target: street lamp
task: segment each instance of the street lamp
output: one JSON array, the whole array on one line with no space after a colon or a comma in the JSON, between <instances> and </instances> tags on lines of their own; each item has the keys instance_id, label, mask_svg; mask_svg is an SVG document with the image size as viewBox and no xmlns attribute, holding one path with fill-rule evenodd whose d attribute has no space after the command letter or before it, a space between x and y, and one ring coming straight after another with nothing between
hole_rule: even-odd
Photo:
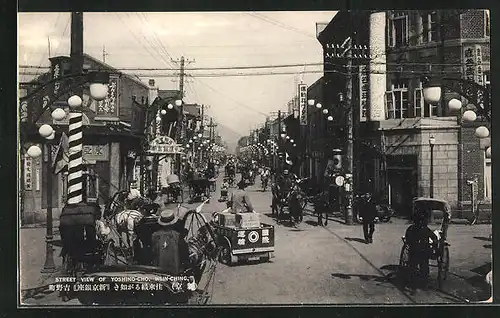
<instances>
[{"instance_id":1,"label":"street lamp","mask_svg":"<svg viewBox=\"0 0 500 318\"><path fill-rule=\"evenodd\" d=\"M433 153L435 142L435 138L434 136L430 136L429 140L430 152L430 197L433 198L434 192L434 158Z\"/></svg>"},{"instance_id":2,"label":"street lamp","mask_svg":"<svg viewBox=\"0 0 500 318\"><path fill-rule=\"evenodd\" d=\"M46 238L46 253L44 266L41 272L44 273L53 273L56 269L54 261L54 251L52 245L53 236L52 207L52 180L51 169L47 167L46 171L47 189L46 193L47 197L47 214L46 221L47 219ZM47 140L46 144L47 154L47 163L49 167L52 163L52 157L51 144L55 137L55 131L49 124L43 124L38 131L39 135ZM39 158L42 154L42 150L37 145L33 145L28 148L27 153L31 158ZM66 115L65 110L58 108L51 113L51 116L54 120L59 121L63 119Z\"/></svg>"}]
</instances>

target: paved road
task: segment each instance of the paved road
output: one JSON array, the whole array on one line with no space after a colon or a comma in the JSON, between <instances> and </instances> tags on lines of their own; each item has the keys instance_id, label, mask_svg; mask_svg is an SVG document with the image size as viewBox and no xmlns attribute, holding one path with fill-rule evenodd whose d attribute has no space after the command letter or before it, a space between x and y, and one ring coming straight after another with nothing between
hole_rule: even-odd
<instances>
[{"instance_id":1,"label":"paved road","mask_svg":"<svg viewBox=\"0 0 500 318\"><path fill-rule=\"evenodd\" d=\"M451 267L450 274L443 291L438 291L435 285L426 291L420 290L413 296L408 290L398 287L393 277L402 244L401 237L408 225L402 219L393 219L392 223L377 225L373 244L368 245L361 242L362 232L361 226L347 226L331 220L326 227L316 226L316 218L307 214L298 229L279 225L267 215L270 213L270 192L261 192L256 186L248 189L254 208L261 213L261 221L275 226L275 257L269 263L245 264L234 266L218 265L214 284L212 304L296 304L397 303L401 304L422 303L463 303L483 300L489 298L488 289L484 281L484 277L491 267L491 242L487 239L491 231L491 225L451 225L449 231ZM37 271L43 264L44 251L42 242L44 229L26 229L21 231L22 254L24 260L21 265L22 277L37 277ZM26 299L25 303L50 304L61 303L54 293L48 294L39 293L38 299ZM213 199L204 209L205 217L210 217L212 211L221 210L225 205ZM37 284L36 280L31 279L32 283L22 282L26 288ZM436 277L436 270L431 267L431 277ZM65 304L77 304L77 300Z\"/></svg>"}]
</instances>

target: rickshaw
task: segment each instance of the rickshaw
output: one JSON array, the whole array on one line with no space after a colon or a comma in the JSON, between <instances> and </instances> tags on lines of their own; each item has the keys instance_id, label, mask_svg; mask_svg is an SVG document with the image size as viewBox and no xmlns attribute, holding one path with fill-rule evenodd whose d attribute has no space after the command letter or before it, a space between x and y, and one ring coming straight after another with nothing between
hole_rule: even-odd
<instances>
[{"instance_id":1,"label":"rickshaw","mask_svg":"<svg viewBox=\"0 0 500 318\"><path fill-rule=\"evenodd\" d=\"M105 261L101 262L91 270L86 270L80 273L76 285L94 280L109 285L110 289L86 290L82 289L74 294L83 305L94 305L167 304L187 303L192 304L206 304L211 299L216 267L218 262L217 257L219 253L214 232L201 212L206 200L194 210L189 210L183 215L179 215L180 223L184 228L184 237L189 247L189 267L181 273L170 273L156 266L152 265L150 257L141 257L139 261L129 262L113 248L97 250ZM138 232L138 239L142 241L140 245L142 249L150 248L151 238L157 218L152 216L151 223L144 219L146 228L153 226L147 230ZM172 275L187 278L180 281L169 279ZM143 238L146 234L148 239Z\"/></svg>"},{"instance_id":2,"label":"rickshaw","mask_svg":"<svg viewBox=\"0 0 500 318\"><path fill-rule=\"evenodd\" d=\"M168 189L167 187L167 198L168 202L184 203L183 202L183 190L178 176L174 174L167 176Z\"/></svg>"},{"instance_id":3,"label":"rickshaw","mask_svg":"<svg viewBox=\"0 0 500 318\"><path fill-rule=\"evenodd\" d=\"M437 267L438 271L437 276L438 287L441 289L445 280L446 280L449 269L450 262L449 255L449 248L450 244L447 241L447 232L451 216L451 209L449 203L446 201L438 199L421 197L413 200L412 215L412 221L416 215L426 210L430 211L429 216L431 219L434 212L442 213L443 217L440 228L433 231L433 232L437 238L437 242L430 243L430 261L435 261L435 264L429 264L429 267ZM408 275L410 267L409 261L410 253L410 247L405 236L402 237L403 243L401 251L399 263L399 268L400 274Z\"/></svg>"},{"instance_id":4,"label":"rickshaw","mask_svg":"<svg viewBox=\"0 0 500 318\"><path fill-rule=\"evenodd\" d=\"M189 183L189 192L190 202L197 202L205 200L210 198L210 181L205 176L198 173L194 177Z\"/></svg>"}]
</instances>

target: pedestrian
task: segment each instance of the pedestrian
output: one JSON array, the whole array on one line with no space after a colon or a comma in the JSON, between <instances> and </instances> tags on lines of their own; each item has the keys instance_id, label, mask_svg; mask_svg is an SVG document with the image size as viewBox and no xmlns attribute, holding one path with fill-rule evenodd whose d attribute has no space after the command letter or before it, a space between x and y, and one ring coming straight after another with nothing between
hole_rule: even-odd
<instances>
[{"instance_id":1,"label":"pedestrian","mask_svg":"<svg viewBox=\"0 0 500 318\"><path fill-rule=\"evenodd\" d=\"M224 178L223 182L222 183L220 192L221 194L219 201L220 202L224 202L228 199L228 195L229 183L227 179L228 178Z\"/></svg>"},{"instance_id":2,"label":"pedestrian","mask_svg":"<svg viewBox=\"0 0 500 318\"><path fill-rule=\"evenodd\" d=\"M181 273L188 268L189 262L189 248L187 243L185 240L185 231L182 223L177 216L174 211L166 209L161 212L157 220L157 224L161 227L152 234L152 243L153 265L159 267L163 270L172 275L176 275Z\"/></svg>"},{"instance_id":3,"label":"pedestrian","mask_svg":"<svg viewBox=\"0 0 500 318\"><path fill-rule=\"evenodd\" d=\"M364 195L364 201L361 207L360 213L363 220L363 231L364 237L366 244L373 243L373 236L375 229L375 220L377 213L377 208L372 196L369 192Z\"/></svg>"}]
</instances>

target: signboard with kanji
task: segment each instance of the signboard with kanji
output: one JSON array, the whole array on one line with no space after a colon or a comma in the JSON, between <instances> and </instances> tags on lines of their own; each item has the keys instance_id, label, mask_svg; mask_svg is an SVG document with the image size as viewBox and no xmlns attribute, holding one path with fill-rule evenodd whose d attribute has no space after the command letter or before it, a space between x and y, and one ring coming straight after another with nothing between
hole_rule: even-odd
<instances>
[{"instance_id":1,"label":"signboard with kanji","mask_svg":"<svg viewBox=\"0 0 500 318\"><path fill-rule=\"evenodd\" d=\"M114 76L110 76L108 87L108 97L101 101L96 101L96 118L102 117L105 118L119 118L118 106L119 100L119 81L118 77Z\"/></svg>"},{"instance_id":2,"label":"signboard with kanji","mask_svg":"<svg viewBox=\"0 0 500 318\"><path fill-rule=\"evenodd\" d=\"M307 125L307 85L305 84L299 84L299 90L298 88L299 96L299 117L300 125Z\"/></svg>"},{"instance_id":3,"label":"signboard with kanji","mask_svg":"<svg viewBox=\"0 0 500 318\"><path fill-rule=\"evenodd\" d=\"M360 65L359 70L359 85L360 107L360 120L362 121L366 121L368 106L367 108L368 102L369 84L369 80L368 67L365 65Z\"/></svg>"},{"instance_id":4,"label":"signboard with kanji","mask_svg":"<svg viewBox=\"0 0 500 318\"><path fill-rule=\"evenodd\" d=\"M465 79L474 82L478 83L480 85L484 84L482 64L483 63L482 58L482 51L480 45L474 44L476 45L463 45L463 54L462 59L464 67L464 71Z\"/></svg>"},{"instance_id":5,"label":"signboard with kanji","mask_svg":"<svg viewBox=\"0 0 500 318\"><path fill-rule=\"evenodd\" d=\"M159 136L150 142L148 151L146 152L149 154L183 154L182 150L181 145L176 143L173 139L167 136Z\"/></svg>"}]
</instances>

